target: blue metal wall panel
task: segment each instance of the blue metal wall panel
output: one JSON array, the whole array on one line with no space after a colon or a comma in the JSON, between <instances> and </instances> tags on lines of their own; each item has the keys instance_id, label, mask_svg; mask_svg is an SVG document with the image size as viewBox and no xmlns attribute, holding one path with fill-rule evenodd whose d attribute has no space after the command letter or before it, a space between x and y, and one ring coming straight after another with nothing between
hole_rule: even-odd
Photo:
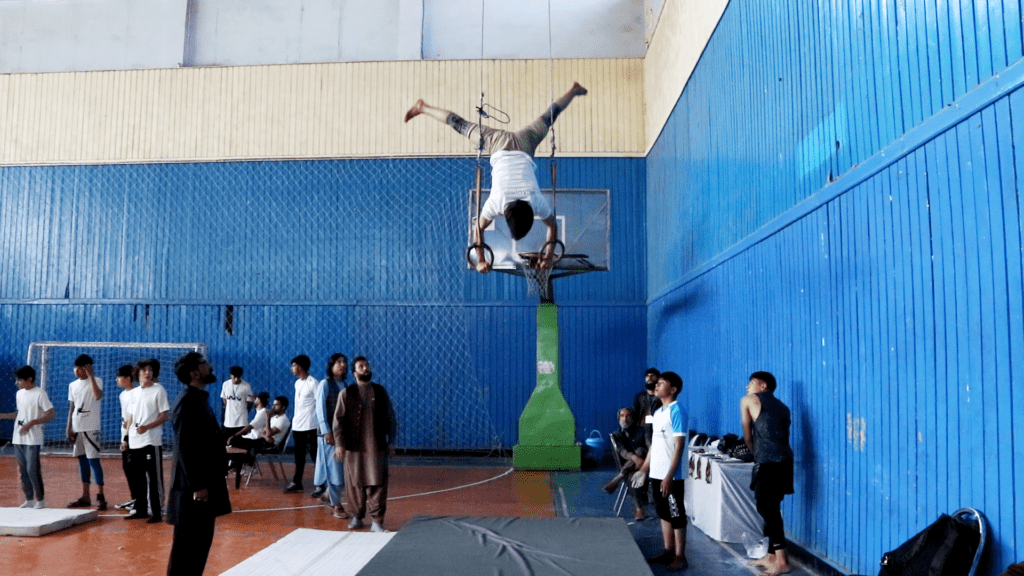
<instances>
[{"instance_id":1,"label":"blue metal wall panel","mask_svg":"<svg viewBox=\"0 0 1024 576\"><path fill-rule=\"evenodd\" d=\"M780 376L779 396L794 409L793 442L798 458L796 494L783 504L788 532L796 540L858 574L871 572L879 558L944 512L974 505L989 516L993 543L983 573L995 574L1020 557L1024 526L1024 457L1015 437L1024 405L1014 367L1024 360L1024 269L1020 204L1024 163L1019 126L1024 100L1018 76L1022 53L1020 2L944 3L928 1L899 4L862 2L794 4L731 3L648 159L648 348L653 364L681 372L696 427L713 433L740 432L737 403L749 372L765 368ZM790 209L868 162L882 168L804 212ZM975 92L996 93L995 84L1013 85L973 112L959 114L951 129L926 121L957 110ZM904 140L920 125L932 130L921 146L894 160L879 150Z\"/></svg>"},{"instance_id":2,"label":"blue metal wall panel","mask_svg":"<svg viewBox=\"0 0 1024 576\"><path fill-rule=\"evenodd\" d=\"M289 358L304 352L314 359L313 375L323 376L323 360L332 352L369 355L382 382L392 390L402 424L401 446L451 449L509 447L518 441L518 417L535 385L535 297L528 297L524 279L498 274L481 276L464 268L465 198L474 178L473 158L433 158L323 161L0 168L0 246L7 256L0 271L0 372L8 373L22 363L29 343L39 340L106 341L197 341L209 344L211 357L222 376L233 363L244 366L251 383L274 394L292 395ZM642 159L558 159L560 187L607 188L612 192L612 270L555 280L558 303L567 306L561 340L567 364L563 387L584 424L610 414L624 399L600 391L611 369L638 372L645 357L644 199L645 165ZM542 186L551 186L547 160L539 161ZM234 306L232 330L228 332L225 315L227 306Z\"/></svg>"}]
</instances>

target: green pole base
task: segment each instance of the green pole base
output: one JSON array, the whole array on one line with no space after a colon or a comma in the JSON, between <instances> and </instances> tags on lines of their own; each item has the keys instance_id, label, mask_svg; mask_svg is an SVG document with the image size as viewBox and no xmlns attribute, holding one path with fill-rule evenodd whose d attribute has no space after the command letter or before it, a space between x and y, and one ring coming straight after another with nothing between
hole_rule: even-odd
<instances>
[{"instance_id":1,"label":"green pole base","mask_svg":"<svg viewBox=\"0 0 1024 576\"><path fill-rule=\"evenodd\" d=\"M513 455L512 462L514 470L580 470L581 464L581 448L575 445L559 446L529 445L520 444L513 447Z\"/></svg>"}]
</instances>

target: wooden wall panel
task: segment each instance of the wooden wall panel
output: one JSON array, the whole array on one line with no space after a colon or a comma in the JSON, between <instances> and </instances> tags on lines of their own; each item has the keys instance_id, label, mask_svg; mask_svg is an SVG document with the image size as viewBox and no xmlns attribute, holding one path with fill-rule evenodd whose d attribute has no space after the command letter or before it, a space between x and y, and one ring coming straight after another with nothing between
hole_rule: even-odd
<instances>
[{"instance_id":1,"label":"wooden wall panel","mask_svg":"<svg viewBox=\"0 0 1024 576\"><path fill-rule=\"evenodd\" d=\"M628 60L555 60L382 62L41 74L0 75L0 104L4 112L0 121L0 165L37 164L199 161L241 159L473 155L474 145L447 127L424 117L403 124L403 114L420 96L431 104L454 110L468 120L475 121L482 80L486 103L505 111L512 119L506 127L490 120L492 126L516 129L538 116L577 79L592 92L572 105L556 122L558 153L576 156L642 156L645 139L643 62ZM538 156L550 153L549 139L538 149Z\"/></svg>"}]
</instances>

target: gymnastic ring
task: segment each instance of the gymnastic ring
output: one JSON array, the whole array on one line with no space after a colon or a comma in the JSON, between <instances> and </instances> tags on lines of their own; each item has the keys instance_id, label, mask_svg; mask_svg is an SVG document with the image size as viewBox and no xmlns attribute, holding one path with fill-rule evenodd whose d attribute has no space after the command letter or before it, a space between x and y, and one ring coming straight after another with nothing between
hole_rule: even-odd
<instances>
[{"instance_id":1,"label":"gymnastic ring","mask_svg":"<svg viewBox=\"0 0 1024 576\"><path fill-rule=\"evenodd\" d=\"M485 252L484 262L485 262L493 267L494 255L492 249L485 243L481 243L477 244L473 244L467 249L466 256L467 263L471 266L476 266L471 257L474 251L479 248ZM486 254L490 254L490 259L487 258Z\"/></svg>"},{"instance_id":2,"label":"gymnastic ring","mask_svg":"<svg viewBox=\"0 0 1024 576\"><path fill-rule=\"evenodd\" d=\"M558 239L548 241L544 244L539 252L542 257L545 252L548 245L552 245L552 266L561 260L565 252L565 244ZM561 251L556 250L558 246L561 246Z\"/></svg>"}]
</instances>

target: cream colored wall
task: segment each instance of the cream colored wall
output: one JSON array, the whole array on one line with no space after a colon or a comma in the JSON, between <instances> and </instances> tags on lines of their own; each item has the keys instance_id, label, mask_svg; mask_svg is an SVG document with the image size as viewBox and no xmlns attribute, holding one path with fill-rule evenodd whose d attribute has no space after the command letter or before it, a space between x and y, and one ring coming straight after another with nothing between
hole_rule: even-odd
<instances>
[{"instance_id":1,"label":"cream colored wall","mask_svg":"<svg viewBox=\"0 0 1024 576\"><path fill-rule=\"evenodd\" d=\"M577 156L639 156L645 153L644 62L636 59L556 60L551 68L547 60L377 62L127 71L0 75L0 165L87 163L211 161L244 159L459 155L474 154L474 144L443 125L423 116L404 125L402 115L420 96L432 104L452 109L474 122L482 78L486 102L508 113L514 129L534 119L576 79L592 92L572 104L555 125L558 154ZM549 154L549 139L538 151L538 156Z\"/></svg>"},{"instance_id":2,"label":"cream colored wall","mask_svg":"<svg viewBox=\"0 0 1024 576\"><path fill-rule=\"evenodd\" d=\"M647 108L645 154L651 149L688 81L703 51L729 2L728 0L667 0L644 61L645 97Z\"/></svg>"}]
</instances>

